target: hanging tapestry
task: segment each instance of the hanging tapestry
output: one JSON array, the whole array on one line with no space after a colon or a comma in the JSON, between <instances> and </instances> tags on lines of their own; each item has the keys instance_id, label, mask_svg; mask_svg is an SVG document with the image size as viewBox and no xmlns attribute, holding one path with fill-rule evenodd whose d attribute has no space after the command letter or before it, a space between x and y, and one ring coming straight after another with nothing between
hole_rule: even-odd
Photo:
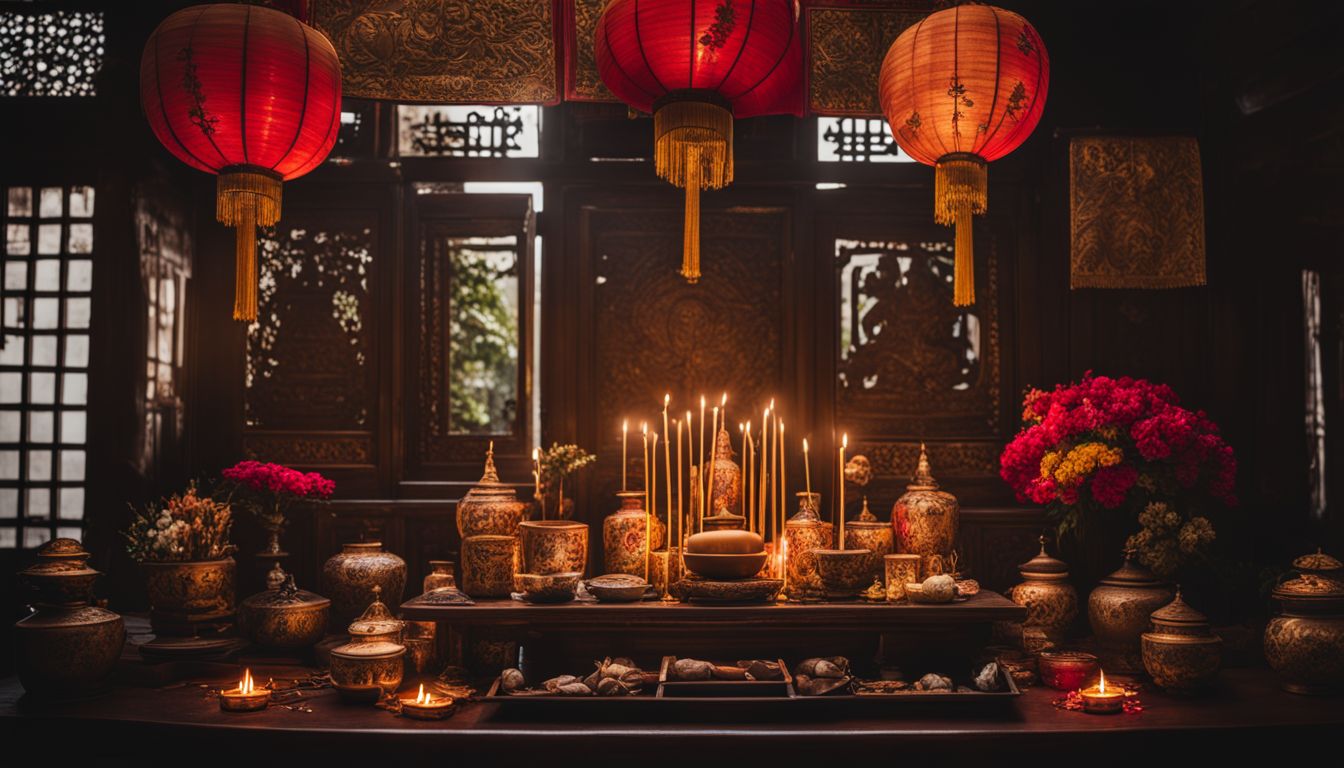
<instances>
[{"instance_id":1,"label":"hanging tapestry","mask_svg":"<svg viewBox=\"0 0 1344 768\"><path fill-rule=\"evenodd\" d=\"M1189 137L1090 137L1073 139L1070 146L1071 233L1071 288L1174 288L1207 284L1201 163L1197 141Z\"/></svg>"},{"instance_id":2,"label":"hanging tapestry","mask_svg":"<svg viewBox=\"0 0 1344 768\"><path fill-rule=\"evenodd\" d=\"M879 2L864 2L853 0L816 0L807 5L806 17L808 61L808 109L815 114L833 116L883 116L878 99L878 79L880 67L889 48L903 30L927 16L933 5L929 0L886 0Z\"/></svg>"}]
</instances>

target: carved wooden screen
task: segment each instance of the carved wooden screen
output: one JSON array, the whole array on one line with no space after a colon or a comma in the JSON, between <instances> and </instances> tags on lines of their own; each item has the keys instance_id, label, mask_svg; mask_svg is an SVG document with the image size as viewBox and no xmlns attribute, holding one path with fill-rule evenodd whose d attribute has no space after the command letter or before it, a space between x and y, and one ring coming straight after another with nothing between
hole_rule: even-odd
<instances>
[{"instance_id":1,"label":"carved wooden screen","mask_svg":"<svg viewBox=\"0 0 1344 768\"><path fill-rule=\"evenodd\" d=\"M412 200L406 287L411 301L407 303L408 355L412 361L407 382L406 463L403 478L410 481L443 480L480 468L489 442L494 442L498 462L520 462L530 455L531 349L532 285L535 224L530 195L513 194L448 194L416 194Z\"/></svg>"},{"instance_id":2,"label":"carved wooden screen","mask_svg":"<svg viewBox=\"0 0 1344 768\"><path fill-rule=\"evenodd\" d=\"M259 237L260 281L259 319L248 328L244 405L245 412L244 453L251 458L320 469L343 480L359 474L371 480L381 456L378 445L380 348L378 337L382 327L376 293L380 283L381 220L376 210L308 209L287 204L281 224Z\"/></svg>"},{"instance_id":3,"label":"carved wooden screen","mask_svg":"<svg viewBox=\"0 0 1344 768\"><path fill-rule=\"evenodd\" d=\"M638 418L657 418L664 393L672 396L671 415L698 409L698 395L729 392L729 424L747 419L751 408L776 396L783 403L797 403L787 373L793 370L791 321L794 316L791 210L776 204L712 209L702 211L701 241L703 278L692 286L677 274L682 248L682 222L677 200L632 190L628 194L570 207L578 216L577 264L573 265L572 283L547 282L547 290L573 296L579 351L575 361L577 392L548 390L548 411L564 408L556 400L574 396L575 423L550 422L551 432L591 448L600 458L586 478L592 505L578 504L594 521L605 515L620 484L620 426L623 415L632 418L631 483L640 482ZM650 423L650 431L663 432L662 423Z\"/></svg>"},{"instance_id":4,"label":"carved wooden screen","mask_svg":"<svg viewBox=\"0 0 1344 768\"><path fill-rule=\"evenodd\" d=\"M895 202L887 215L837 214L818 223L818 248L833 290L831 312L830 360L833 366L834 422L837 431L849 431L853 455L863 454L873 463L875 480L866 490L879 514L901 493L916 464L919 443L927 440L935 476L953 481L964 501L997 501L997 459L1004 429L1002 352L999 301L1000 264L994 239L982 228L977 233L977 304L959 309L952 304L953 232L913 214L920 211Z\"/></svg>"}]
</instances>

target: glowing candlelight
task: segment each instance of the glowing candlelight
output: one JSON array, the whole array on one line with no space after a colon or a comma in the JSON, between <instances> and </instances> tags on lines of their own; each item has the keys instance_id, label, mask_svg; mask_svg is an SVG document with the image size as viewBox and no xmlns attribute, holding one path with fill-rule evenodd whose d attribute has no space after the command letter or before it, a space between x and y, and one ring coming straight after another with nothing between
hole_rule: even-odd
<instances>
[{"instance_id":1,"label":"glowing candlelight","mask_svg":"<svg viewBox=\"0 0 1344 768\"><path fill-rule=\"evenodd\" d=\"M702 394L700 398L699 443L699 459L697 463L699 470L697 480L698 516L700 521L698 530L703 531L703 520L705 513L705 507L704 488L703 484L705 471L704 458L704 436L706 400Z\"/></svg>"},{"instance_id":2,"label":"glowing candlelight","mask_svg":"<svg viewBox=\"0 0 1344 768\"><path fill-rule=\"evenodd\" d=\"M684 539L683 495L682 431L683 423L679 420L674 420L677 431L676 441L677 465L676 485L677 489L676 495L677 501L677 522L676 526L677 534L676 539L680 561L682 555L682 550ZM686 414L689 421L690 412ZM671 470L669 466L669 475Z\"/></svg>"},{"instance_id":3,"label":"glowing candlelight","mask_svg":"<svg viewBox=\"0 0 1344 768\"><path fill-rule=\"evenodd\" d=\"M782 420L777 420L777 432L776 460L778 471L778 493L777 518L776 523L778 535L782 535L786 528L787 508L786 465L784 431L784 424ZM774 504L774 493L772 489L772 504Z\"/></svg>"},{"instance_id":4,"label":"glowing candlelight","mask_svg":"<svg viewBox=\"0 0 1344 768\"><path fill-rule=\"evenodd\" d=\"M455 701L450 697L433 698L432 693L425 692L423 682L419 687L417 696L413 699L401 699L401 714L414 719L429 720L443 719L453 710Z\"/></svg>"},{"instance_id":5,"label":"glowing candlelight","mask_svg":"<svg viewBox=\"0 0 1344 768\"><path fill-rule=\"evenodd\" d=\"M662 413L664 429L664 463L666 474L665 484L666 488L666 511L669 554L675 540L673 536L672 489L672 476L670 456L671 452L671 439L672 435L669 429L668 412L670 401L670 394L665 394L663 411Z\"/></svg>"},{"instance_id":6,"label":"glowing candlelight","mask_svg":"<svg viewBox=\"0 0 1344 768\"><path fill-rule=\"evenodd\" d=\"M622 428L622 462L621 466L622 476L622 491L627 490L627 464L628 460L627 455L628 419L623 419Z\"/></svg>"},{"instance_id":7,"label":"glowing candlelight","mask_svg":"<svg viewBox=\"0 0 1344 768\"><path fill-rule=\"evenodd\" d=\"M745 481L743 495L745 513L753 530L764 537L765 533L764 527L757 518L754 502L753 487L753 463L754 449L751 434L751 423L749 419L744 426L744 453L743 457L744 477Z\"/></svg>"},{"instance_id":8,"label":"glowing candlelight","mask_svg":"<svg viewBox=\"0 0 1344 768\"><path fill-rule=\"evenodd\" d=\"M1122 711L1126 691L1121 688L1107 688L1104 672L1100 672L1099 685L1080 691L1084 711L1093 714L1114 714Z\"/></svg>"},{"instance_id":9,"label":"glowing candlelight","mask_svg":"<svg viewBox=\"0 0 1344 768\"><path fill-rule=\"evenodd\" d=\"M839 453L839 465L840 469L838 482L839 520L839 548L843 550L845 546L845 480L844 476L845 454L847 446L847 433L843 433Z\"/></svg>"},{"instance_id":10,"label":"glowing candlelight","mask_svg":"<svg viewBox=\"0 0 1344 768\"><path fill-rule=\"evenodd\" d=\"M660 435L654 431L651 435L652 441L650 454L651 460L651 477L650 486L652 495L651 500L656 503L657 489L657 447ZM657 521L656 509L650 509L646 517L646 558L651 559L652 555L653 543L651 539L652 524Z\"/></svg>"},{"instance_id":11,"label":"glowing candlelight","mask_svg":"<svg viewBox=\"0 0 1344 768\"><path fill-rule=\"evenodd\" d=\"M805 469L805 481L806 491L810 497L811 492L810 479L810 463L809 442L807 438L804 438L802 442L803 446Z\"/></svg>"},{"instance_id":12,"label":"glowing candlelight","mask_svg":"<svg viewBox=\"0 0 1344 768\"><path fill-rule=\"evenodd\" d=\"M646 516L645 525L646 542L645 555L645 569L644 578L647 583L649 579L649 572L650 550L649 543L651 539L651 522L649 518L649 475L648 452L648 431L646 422L641 422L641 432L643 443L643 456L644 504Z\"/></svg>"},{"instance_id":13,"label":"glowing candlelight","mask_svg":"<svg viewBox=\"0 0 1344 768\"><path fill-rule=\"evenodd\" d=\"M542 519L545 520L545 507L541 497L540 471L539 454L539 448L534 447L532 451L532 457L534 464L534 497L541 506Z\"/></svg>"},{"instance_id":14,"label":"glowing candlelight","mask_svg":"<svg viewBox=\"0 0 1344 768\"><path fill-rule=\"evenodd\" d=\"M250 673L250 669L245 669L244 675L235 689L220 689L219 694L220 710L231 712L246 712L257 711L265 709L271 698L271 691L266 687L259 688L255 687L254 680Z\"/></svg>"},{"instance_id":15,"label":"glowing candlelight","mask_svg":"<svg viewBox=\"0 0 1344 768\"><path fill-rule=\"evenodd\" d=\"M710 516L718 514L713 505L713 494L715 475L715 465L717 457L717 436L720 429L719 414L720 408L716 406L713 410L713 429L712 427L710 460L707 472L708 476L707 485L707 499L708 508Z\"/></svg>"},{"instance_id":16,"label":"glowing candlelight","mask_svg":"<svg viewBox=\"0 0 1344 768\"><path fill-rule=\"evenodd\" d=\"M770 450L769 428L770 420L770 411L768 407L762 411L762 425L760 459L760 467L758 481L759 489L756 500L759 516L762 521L763 537L766 532L766 528L774 528L774 520L767 515L767 463ZM778 540L778 530L774 535Z\"/></svg>"}]
</instances>

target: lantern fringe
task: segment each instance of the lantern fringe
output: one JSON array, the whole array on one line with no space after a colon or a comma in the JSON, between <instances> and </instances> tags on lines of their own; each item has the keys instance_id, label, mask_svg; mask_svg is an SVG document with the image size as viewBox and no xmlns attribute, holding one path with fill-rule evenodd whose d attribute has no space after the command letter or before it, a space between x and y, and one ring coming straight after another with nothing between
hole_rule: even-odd
<instances>
[{"instance_id":1,"label":"lantern fringe","mask_svg":"<svg viewBox=\"0 0 1344 768\"><path fill-rule=\"evenodd\" d=\"M222 171L217 179L217 200L216 217L220 223L235 228L235 299L233 317L236 321L252 322L256 320L258 311L258 264L256 250L256 227L271 226L279 221L281 209L282 180L278 175L258 169L234 169Z\"/></svg>"},{"instance_id":2,"label":"lantern fringe","mask_svg":"<svg viewBox=\"0 0 1344 768\"><path fill-rule=\"evenodd\" d=\"M702 189L717 189L726 186L733 179L733 120L731 111L718 105L690 100L677 100L659 106L654 113L655 133L655 170L658 176L685 190L685 216L683 246L683 261L680 273L689 283L695 284L700 278L700 217L699 194Z\"/></svg>"},{"instance_id":3,"label":"lantern fringe","mask_svg":"<svg viewBox=\"0 0 1344 768\"><path fill-rule=\"evenodd\" d=\"M984 161L974 155L958 154L941 157L935 167L935 220L941 224L954 226L954 306L968 306L974 304L973 216L987 211L987 167Z\"/></svg>"}]
</instances>

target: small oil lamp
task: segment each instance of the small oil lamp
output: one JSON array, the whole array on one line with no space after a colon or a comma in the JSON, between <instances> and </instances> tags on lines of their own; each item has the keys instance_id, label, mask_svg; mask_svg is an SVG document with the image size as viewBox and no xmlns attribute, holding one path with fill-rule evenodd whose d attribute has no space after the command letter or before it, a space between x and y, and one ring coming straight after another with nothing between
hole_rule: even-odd
<instances>
[{"instance_id":1,"label":"small oil lamp","mask_svg":"<svg viewBox=\"0 0 1344 768\"><path fill-rule=\"evenodd\" d=\"M1125 689L1115 687L1107 688L1104 672L1102 672L1097 686L1084 689L1080 691L1083 703L1083 711L1092 714L1114 714L1122 711L1126 694Z\"/></svg>"},{"instance_id":2,"label":"small oil lamp","mask_svg":"<svg viewBox=\"0 0 1344 768\"><path fill-rule=\"evenodd\" d=\"M452 713L454 706L454 700L450 697L443 697L436 699L430 694L425 691L423 684L420 684L417 696L413 699L401 699L401 714L412 719L425 720L442 720Z\"/></svg>"},{"instance_id":3,"label":"small oil lamp","mask_svg":"<svg viewBox=\"0 0 1344 768\"><path fill-rule=\"evenodd\" d=\"M232 712L251 712L265 709L270 701L272 694L267 687L256 688L249 669L245 669L245 673L237 688L231 689L221 689L219 693L219 703L221 711Z\"/></svg>"}]
</instances>

